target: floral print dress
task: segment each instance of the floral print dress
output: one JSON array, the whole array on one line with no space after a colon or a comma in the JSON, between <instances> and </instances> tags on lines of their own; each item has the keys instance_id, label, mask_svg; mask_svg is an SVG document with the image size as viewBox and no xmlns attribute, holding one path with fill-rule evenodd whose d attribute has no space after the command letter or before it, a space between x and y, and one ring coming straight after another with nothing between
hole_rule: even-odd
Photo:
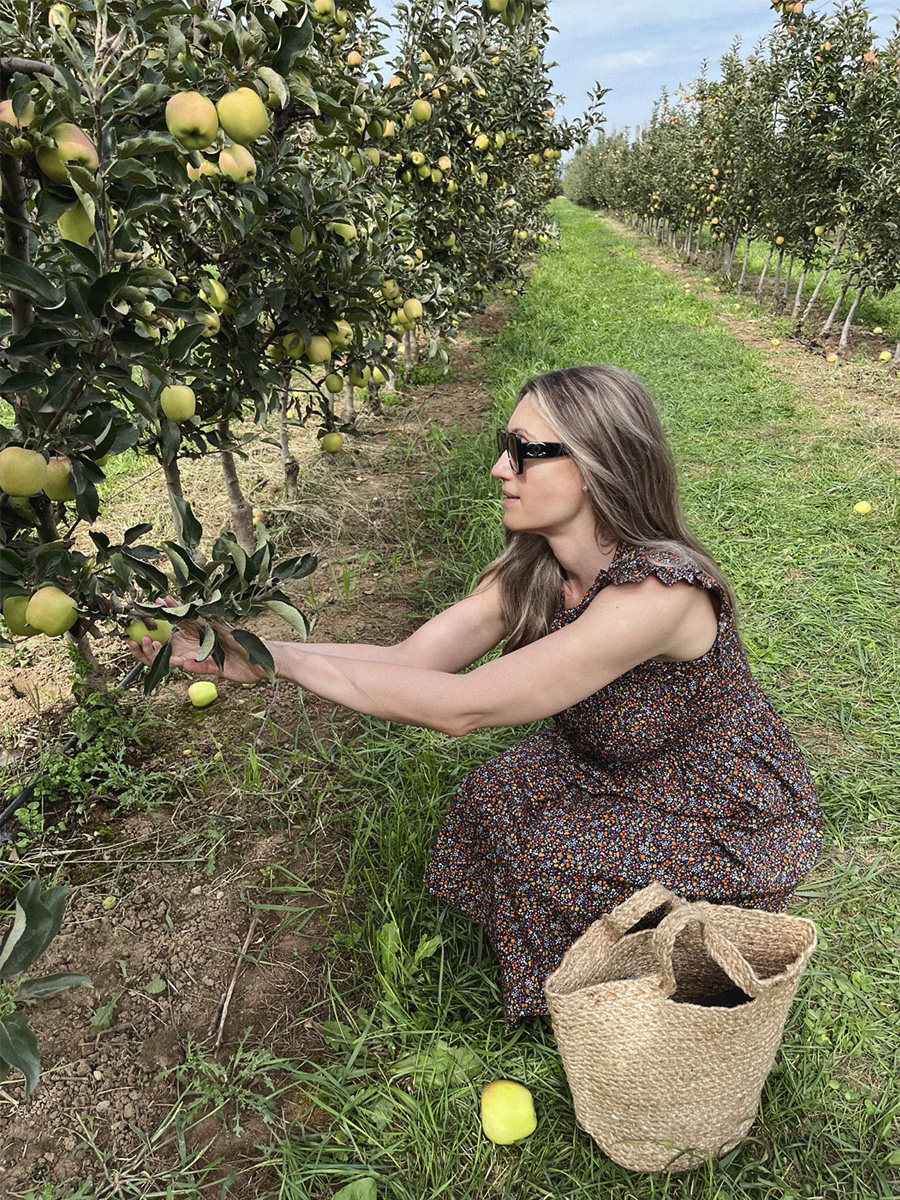
<instances>
[{"instance_id":1,"label":"floral print dress","mask_svg":"<svg viewBox=\"0 0 900 1200\"><path fill-rule=\"evenodd\" d=\"M506 1020L513 1027L524 1017L547 1012L541 984L588 925L654 879L684 897L774 911L784 910L795 886L812 868L820 848L821 814L810 774L787 729L752 676L736 632L733 614L719 583L694 565L650 557L643 547L622 545L577 606L557 612L553 630L576 621L603 587L642 581L651 572L668 586L683 580L715 593L719 610L717 637L708 653L687 662L646 661L555 717L555 727L532 735L466 776L444 822L425 879L428 889L484 926L499 961Z\"/></svg>"}]
</instances>

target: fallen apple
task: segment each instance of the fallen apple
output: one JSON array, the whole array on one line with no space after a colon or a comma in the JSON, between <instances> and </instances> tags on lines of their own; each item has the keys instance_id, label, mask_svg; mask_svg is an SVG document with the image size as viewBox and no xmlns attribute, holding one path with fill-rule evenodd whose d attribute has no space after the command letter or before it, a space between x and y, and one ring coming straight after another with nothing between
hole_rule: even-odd
<instances>
[{"instance_id":1,"label":"fallen apple","mask_svg":"<svg viewBox=\"0 0 900 1200\"><path fill-rule=\"evenodd\" d=\"M486 1136L496 1144L509 1145L530 1135L536 1128L537 1122L532 1095L526 1087L513 1081L498 1080L489 1084L483 1089L481 1099L481 1123Z\"/></svg>"},{"instance_id":2,"label":"fallen apple","mask_svg":"<svg viewBox=\"0 0 900 1200\"><path fill-rule=\"evenodd\" d=\"M202 708L211 704L217 699L218 695L216 687L211 681L196 681L189 686L188 691L188 696L192 705L196 708Z\"/></svg>"},{"instance_id":3,"label":"fallen apple","mask_svg":"<svg viewBox=\"0 0 900 1200\"><path fill-rule=\"evenodd\" d=\"M872 506L868 501L858 501L853 507L854 512L860 515L867 515L871 512Z\"/></svg>"}]
</instances>

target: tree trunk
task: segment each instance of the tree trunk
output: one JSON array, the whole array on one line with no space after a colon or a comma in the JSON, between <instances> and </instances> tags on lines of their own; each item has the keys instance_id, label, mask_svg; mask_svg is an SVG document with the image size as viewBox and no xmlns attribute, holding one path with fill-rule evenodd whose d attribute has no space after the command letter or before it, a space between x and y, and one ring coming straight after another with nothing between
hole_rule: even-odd
<instances>
[{"instance_id":1,"label":"tree trunk","mask_svg":"<svg viewBox=\"0 0 900 1200\"><path fill-rule=\"evenodd\" d=\"M770 261L772 257L774 248L770 246L768 255L767 255L756 290L756 295L758 299L762 296L765 278Z\"/></svg>"},{"instance_id":2,"label":"tree trunk","mask_svg":"<svg viewBox=\"0 0 900 1200\"><path fill-rule=\"evenodd\" d=\"M898 342L893 356L889 364L889 370L900 367L900 342Z\"/></svg>"},{"instance_id":3,"label":"tree trunk","mask_svg":"<svg viewBox=\"0 0 900 1200\"><path fill-rule=\"evenodd\" d=\"M223 450L220 455L226 493L229 503L235 535L239 545L246 553L251 554L256 550L256 538L253 524L252 509L241 489L237 473L235 458L231 451ZM229 436L229 423L227 419L218 422L217 428L224 438Z\"/></svg>"},{"instance_id":4,"label":"tree trunk","mask_svg":"<svg viewBox=\"0 0 900 1200\"><path fill-rule=\"evenodd\" d=\"M29 218L26 205L25 185L19 169L19 161L8 154L0 154L0 209L3 219L5 253L24 265L31 265L28 240ZM21 292L9 291L9 303L13 336L23 335L33 324L33 303Z\"/></svg>"},{"instance_id":5,"label":"tree trunk","mask_svg":"<svg viewBox=\"0 0 900 1200\"><path fill-rule=\"evenodd\" d=\"M751 240L748 233L747 237L741 273L737 287L737 295L741 295L746 278L751 244Z\"/></svg>"},{"instance_id":6,"label":"tree trunk","mask_svg":"<svg viewBox=\"0 0 900 1200\"><path fill-rule=\"evenodd\" d=\"M823 271L800 319L799 324L801 325L807 320L818 297L820 291L831 271L837 262L842 246L842 239L839 238L834 251L830 260Z\"/></svg>"},{"instance_id":7,"label":"tree trunk","mask_svg":"<svg viewBox=\"0 0 900 1200\"><path fill-rule=\"evenodd\" d=\"M860 301L866 289L866 285L861 285L858 290L851 306L850 310L844 323L838 347L839 350L845 350L848 343L852 325L852 321Z\"/></svg>"},{"instance_id":8,"label":"tree trunk","mask_svg":"<svg viewBox=\"0 0 900 1200\"><path fill-rule=\"evenodd\" d=\"M344 420L348 422L354 418L355 412L355 388L347 378L344 387ZM334 415L332 406L331 417Z\"/></svg>"},{"instance_id":9,"label":"tree trunk","mask_svg":"<svg viewBox=\"0 0 900 1200\"><path fill-rule=\"evenodd\" d=\"M727 245L724 266L724 274L728 282L731 283L733 276L733 265L737 244L737 236L735 235Z\"/></svg>"},{"instance_id":10,"label":"tree trunk","mask_svg":"<svg viewBox=\"0 0 900 1200\"><path fill-rule=\"evenodd\" d=\"M852 284L853 278L852 273L844 281L837 299L826 321L819 332L819 337L824 338L829 333L836 318L839 310L849 289Z\"/></svg>"},{"instance_id":11,"label":"tree trunk","mask_svg":"<svg viewBox=\"0 0 900 1200\"><path fill-rule=\"evenodd\" d=\"M403 361L405 369L409 369L418 362L418 345L414 334L412 330L406 330L403 336Z\"/></svg>"},{"instance_id":12,"label":"tree trunk","mask_svg":"<svg viewBox=\"0 0 900 1200\"><path fill-rule=\"evenodd\" d=\"M296 497L299 474L299 465L290 448L288 418L291 394L291 380L289 374L285 379L280 401L279 426L279 438L281 459L285 477L284 488L285 498L291 500Z\"/></svg>"},{"instance_id":13,"label":"tree trunk","mask_svg":"<svg viewBox=\"0 0 900 1200\"><path fill-rule=\"evenodd\" d=\"M799 311L802 298L802 293L805 282L807 269L804 265L800 278L795 297L792 313L792 319L796 321Z\"/></svg>"},{"instance_id":14,"label":"tree trunk","mask_svg":"<svg viewBox=\"0 0 900 1200\"><path fill-rule=\"evenodd\" d=\"M692 248L693 226L693 221L690 221L688 225L685 241L682 249L682 253L688 263L689 262Z\"/></svg>"},{"instance_id":15,"label":"tree trunk","mask_svg":"<svg viewBox=\"0 0 900 1200\"><path fill-rule=\"evenodd\" d=\"M782 298L786 301L789 293L793 269L794 263L794 256L791 255L785 280L782 294Z\"/></svg>"},{"instance_id":16,"label":"tree trunk","mask_svg":"<svg viewBox=\"0 0 900 1200\"><path fill-rule=\"evenodd\" d=\"M784 253L783 247L779 252L773 289L773 307L777 309L780 297L780 292L782 268Z\"/></svg>"}]
</instances>

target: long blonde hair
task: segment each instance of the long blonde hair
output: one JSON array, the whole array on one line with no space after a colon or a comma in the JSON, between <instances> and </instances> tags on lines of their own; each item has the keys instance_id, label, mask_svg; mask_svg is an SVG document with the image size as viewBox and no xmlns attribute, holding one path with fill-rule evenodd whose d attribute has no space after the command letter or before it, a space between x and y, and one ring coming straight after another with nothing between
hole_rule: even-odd
<instances>
[{"instance_id":1,"label":"long blonde hair","mask_svg":"<svg viewBox=\"0 0 900 1200\"><path fill-rule=\"evenodd\" d=\"M646 547L651 558L693 564L713 577L721 586L729 604L734 608L735 598L719 566L686 525L679 500L675 464L653 402L639 380L629 372L610 366L584 366L550 372L527 381L519 391L518 402L527 396L540 416L556 431L579 471L595 517L598 544L625 543ZM508 631L504 654L546 635L560 601L561 568L545 538L536 534L508 531L506 551L483 571L481 579L496 579Z\"/></svg>"}]
</instances>

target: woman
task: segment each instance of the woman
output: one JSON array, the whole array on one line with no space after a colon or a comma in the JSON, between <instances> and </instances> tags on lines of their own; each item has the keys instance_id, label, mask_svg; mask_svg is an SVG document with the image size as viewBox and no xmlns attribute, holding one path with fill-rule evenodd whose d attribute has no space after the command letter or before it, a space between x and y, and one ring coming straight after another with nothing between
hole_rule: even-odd
<instances>
[{"instance_id":1,"label":"woman","mask_svg":"<svg viewBox=\"0 0 900 1200\"><path fill-rule=\"evenodd\" d=\"M683 896L778 911L819 854L821 817L811 779L797 747L752 677L736 632L732 594L716 563L686 527L678 505L674 464L652 403L637 378L613 367L583 367L549 373L525 383L507 429L499 432L493 476L501 483L507 551L485 570L474 592L392 647L268 642L278 675L336 703L376 717L461 735L480 727L518 725L553 716L556 722L475 771L463 783L441 830L425 881L431 891L485 926L499 961L508 1024L546 1011L541 985L571 943L594 920L654 878ZM219 674L212 661L194 662L198 643L193 631L175 635L171 663L197 674ZM244 683L262 676L230 638L224 675ZM150 662L159 646L145 638L135 655ZM502 656L464 671L503 641Z\"/></svg>"}]
</instances>

